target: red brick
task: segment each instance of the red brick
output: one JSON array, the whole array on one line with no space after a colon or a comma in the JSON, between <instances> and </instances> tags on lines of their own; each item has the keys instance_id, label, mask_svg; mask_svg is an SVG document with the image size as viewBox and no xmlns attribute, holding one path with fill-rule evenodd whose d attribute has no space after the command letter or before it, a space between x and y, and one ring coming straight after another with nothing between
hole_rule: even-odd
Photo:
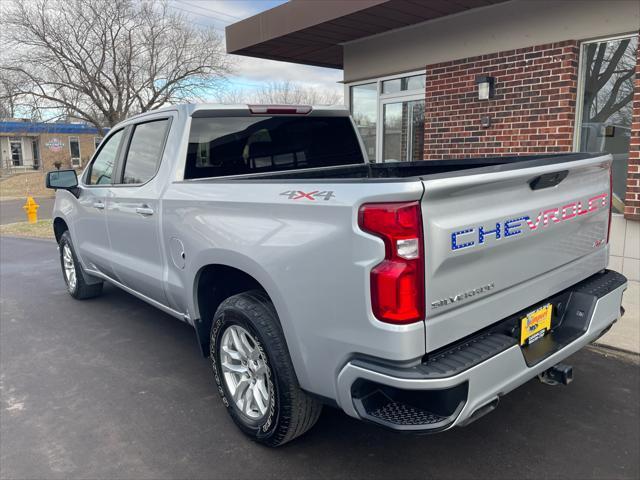
<instances>
[{"instance_id":1,"label":"red brick","mask_svg":"<svg viewBox=\"0 0 640 480\"><path fill-rule=\"evenodd\" d=\"M572 151L576 109L579 53L579 44L574 39L561 42L487 54L427 66L424 148L424 159L464 158L471 156L520 155ZM635 82L625 217L640 220L640 54L639 49ZM475 78L481 74L496 78L496 90L494 98L487 101L478 101ZM492 126L485 130L480 127L480 118L486 115L491 116Z\"/></svg>"},{"instance_id":2,"label":"red brick","mask_svg":"<svg viewBox=\"0 0 640 480\"><path fill-rule=\"evenodd\" d=\"M576 41L569 41L543 45L446 62L426 67L427 82L425 116L425 159L516 154L521 155L554 151L569 152L572 147L577 85L579 47ZM495 77L496 89L494 99L478 101L475 76L486 75ZM491 128L481 129L480 118L488 114L492 120ZM460 119L464 119L462 133L458 123ZM437 82L437 89L428 86ZM459 145L465 145L461 153ZM443 69L448 75L442 76Z\"/></svg>"}]
</instances>

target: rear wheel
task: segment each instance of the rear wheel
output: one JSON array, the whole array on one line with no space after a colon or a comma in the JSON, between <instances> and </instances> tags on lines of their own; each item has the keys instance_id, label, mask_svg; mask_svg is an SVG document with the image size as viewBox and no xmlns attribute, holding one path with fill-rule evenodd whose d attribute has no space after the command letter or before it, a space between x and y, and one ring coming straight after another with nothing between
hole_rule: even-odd
<instances>
[{"instance_id":1,"label":"rear wheel","mask_svg":"<svg viewBox=\"0 0 640 480\"><path fill-rule=\"evenodd\" d=\"M267 370L267 365L263 352L258 346L258 341L249 332L239 325L231 325L222 333L221 343L220 364L225 386L234 402L237 409L248 419L257 420L265 416L270 405L272 385Z\"/></svg>"},{"instance_id":2,"label":"rear wheel","mask_svg":"<svg viewBox=\"0 0 640 480\"><path fill-rule=\"evenodd\" d=\"M88 285L85 279L85 275L75 253L75 252L69 231L65 231L60 238L59 245L60 258L63 275L69 294L76 299L85 299L97 296L102 293L103 283L100 281Z\"/></svg>"},{"instance_id":3,"label":"rear wheel","mask_svg":"<svg viewBox=\"0 0 640 480\"><path fill-rule=\"evenodd\" d=\"M298 383L274 307L264 293L259 291L249 291L230 297L221 304L214 317L211 335L211 360L219 393L232 419L241 430L253 439L268 446L279 446L303 434L315 424L321 412L321 404L301 389Z\"/></svg>"}]
</instances>

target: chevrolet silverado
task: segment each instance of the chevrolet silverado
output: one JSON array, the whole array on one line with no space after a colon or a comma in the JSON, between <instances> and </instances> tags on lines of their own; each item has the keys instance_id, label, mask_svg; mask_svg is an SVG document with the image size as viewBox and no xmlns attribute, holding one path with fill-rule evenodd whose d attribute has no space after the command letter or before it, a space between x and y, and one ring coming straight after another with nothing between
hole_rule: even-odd
<instances>
[{"instance_id":1,"label":"chevrolet silverado","mask_svg":"<svg viewBox=\"0 0 640 480\"><path fill-rule=\"evenodd\" d=\"M611 212L611 156L599 154L555 154L411 162L371 163L347 109L300 106L224 106L200 104L175 106L135 116L112 128L79 178L74 170L49 171L46 185L57 190L53 218L64 280L72 298L85 299L99 295L106 280L194 327L198 346L210 360L219 395L236 425L251 438L270 446L285 444L314 426L323 405L338 407L351 416L395 430L432 433L467 424L494 409L502 395L536 377L548 384L569 384L573 368L562 361L606 332L622 314L621 301L627 279L607 269Z\"/></svg>"}]
</instances>

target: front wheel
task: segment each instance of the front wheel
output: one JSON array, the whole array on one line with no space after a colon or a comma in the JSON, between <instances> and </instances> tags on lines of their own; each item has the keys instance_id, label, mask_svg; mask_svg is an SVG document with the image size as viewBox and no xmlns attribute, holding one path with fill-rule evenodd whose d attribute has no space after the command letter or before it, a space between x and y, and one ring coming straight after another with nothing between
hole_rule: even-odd
<instances>
[{"instance_id":1,"label":"front wheel","mask_svg":"<svg viewBox=\"0 0 640 480\"><path fill-rule=\"evenodd\" d=\"M86 282L82 267L77 258L73 245L69 231L65 231L62 235L59 242L59 249L61 266L63 275L69 294L76 299L86 299L100 295L104 284L100 281L90 284Z\"/></svg>"},{"instance_id":2,"label":"front wheel","mask_svg":"<svg viewBox=\"0 0 640 480\"><path fill-rule=\"evenodd\" d=\"M279 446L303 434L314 425L320 414L322 405L300 388L293 367L275 309L266 295L258 290L235 295L225 300L218 309L213 320L211 335L211 360L219 393L232 419L243 432L256 441L272 447Z\"/></svg>"}]
</instances>

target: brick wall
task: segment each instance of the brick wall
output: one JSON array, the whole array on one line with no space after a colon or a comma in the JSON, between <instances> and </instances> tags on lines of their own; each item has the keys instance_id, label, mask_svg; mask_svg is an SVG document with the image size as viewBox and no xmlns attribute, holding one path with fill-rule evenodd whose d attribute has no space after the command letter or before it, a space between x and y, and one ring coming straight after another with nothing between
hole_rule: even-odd
<instances>
[{"instance_id":1,"label":"brick wall","mask_svg":"<svg viewBox=\"0 0 640 480\"><path fill-rule=\"evenodd\" d=\"M625 200L625 217L629 219L640 220L640 43L639 41L635 74L635 79L633 105L633 112L631 134L628 172L627 181L627 190Z\"/></svg>"},{"instance_id":2,"label":"brick wall","mask_svg":"<svg viewBox=\"0 0 640 480\"><path fill-rule=\"evenodd\" d=\"M571 151L572 147L577 90L579 50L578 42L574 40L490 54L426 66L425 145L424 159L441 159L498 155L513 155ZM495 96L489 100L478 100L476 80L477 76L491 76L495 78ZM480 119L488 115L491 120L490 128L482 128Z\"/></svg>"}]
</instances>

